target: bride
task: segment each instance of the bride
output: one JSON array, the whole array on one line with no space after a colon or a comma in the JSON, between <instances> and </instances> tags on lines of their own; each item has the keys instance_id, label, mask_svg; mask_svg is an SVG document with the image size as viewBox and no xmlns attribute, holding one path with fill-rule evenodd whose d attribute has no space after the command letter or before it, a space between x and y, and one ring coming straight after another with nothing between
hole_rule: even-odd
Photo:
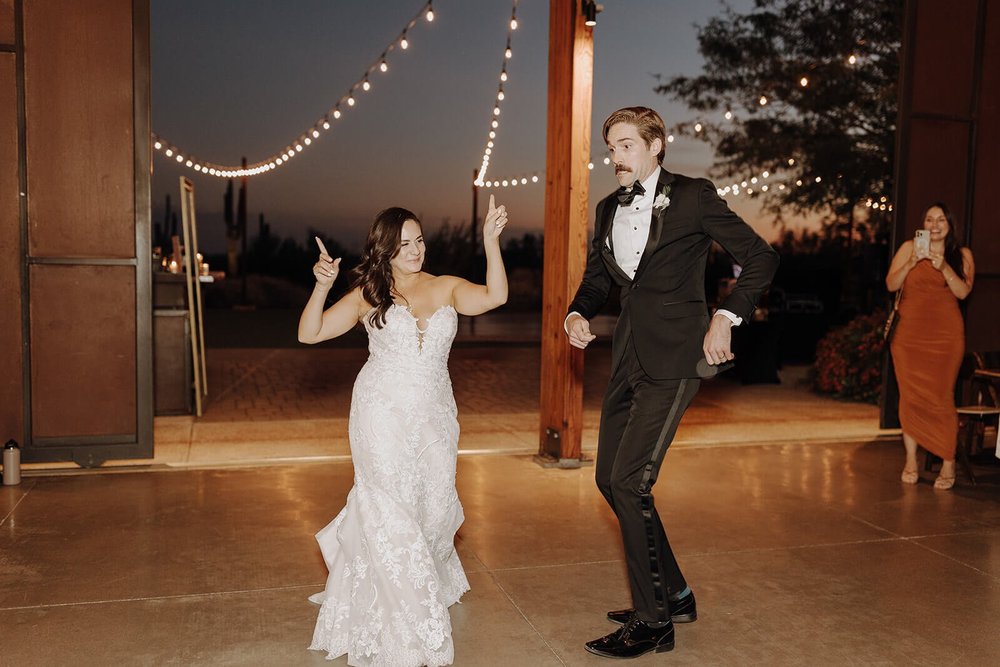
<instances>
[{"instance_id":1,"label":"bride","mask_svg":"<svg viewBox=\"0 0 1000 667\"><path fill-rule=\"evenodd\" d=\"M455 533L465 518L454 486L459 428L447 363L459 315L478 315L504 304L507 297L507 283L498 240L507 221L505 206L495 207L492 194L483 230L487 269L486 285L477 285L455 276L434 276L422 271L425 249L420 222L413 213L398 207L379 212L370 230L350 292L324 312L327 295L339 273L340 259L331 258L319 238L320 260L312 267L317 282L299 321L298 338L303 343L316 343L340 336L362 321L369 335L369 358L355 381L349 419L349 436L354 468L354 485L340 514L315 535L330 574L324 591L309 598L321 606L310 649L326 651L330 660L347 653L349 665L433 666L450 664L455 659L448 609L470 588L454 546Z\"/></svg>"}]
</instances>

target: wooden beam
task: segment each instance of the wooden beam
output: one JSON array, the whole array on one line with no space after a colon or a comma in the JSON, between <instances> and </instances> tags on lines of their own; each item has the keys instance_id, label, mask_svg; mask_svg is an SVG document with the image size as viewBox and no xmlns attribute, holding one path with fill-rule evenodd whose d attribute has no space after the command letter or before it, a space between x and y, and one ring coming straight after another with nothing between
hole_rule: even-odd
<instances>
[{"instance_id":1,"label":"wooden beam","mask_svg":"<svg viewBox=\"0 0 1000 667\"><path fill-rule=\"evenodd\" d=\"M583 275L587 252L591 102L593 71L593 47L592 28L585 26L579 0L550 0L547 141L544 244L543 300L541 350L540 444L539 456L543 461L566 467L579 466L581 458L583 364L583 352L570 346L564 333L563 324L567 309Z\"/></svg>"}]
</instances>

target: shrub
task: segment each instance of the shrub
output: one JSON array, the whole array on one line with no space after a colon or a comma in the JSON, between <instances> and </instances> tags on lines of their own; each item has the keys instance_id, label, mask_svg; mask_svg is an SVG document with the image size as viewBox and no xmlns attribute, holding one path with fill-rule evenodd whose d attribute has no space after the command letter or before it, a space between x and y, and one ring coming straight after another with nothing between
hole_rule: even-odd
<instances>
[{"instance_id":1,"label":"shrub","mask_svg":"<svg viewBox=\"0 0 1000 667\"><path fill-rule=\"evenodd\" d=\"M884 348L882 332L887 312L877 309L873 314L858 316L845 325L829 332L818 342L814 366L813 386L816 391L833 395L837 397L874 404L878 402L882 379L882 355Z\"/></svg>"}]
</instances>

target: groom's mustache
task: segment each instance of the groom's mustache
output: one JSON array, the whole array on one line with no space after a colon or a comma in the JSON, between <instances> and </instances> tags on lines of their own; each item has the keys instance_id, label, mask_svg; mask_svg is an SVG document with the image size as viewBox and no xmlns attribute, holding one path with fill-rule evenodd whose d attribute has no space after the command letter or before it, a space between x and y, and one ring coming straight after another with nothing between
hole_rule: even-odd
<instances>
[{"instance_id":1,"label":"groom's mustache","mask_svg":"<svg viewBox=\"0 0 1000 667\"><path fill-rule=\"evenodd\" d=\"M624 172L629 172L633 171L629 168L625 166L616 166L615 168L615 172L616 174Z\"/></svg>"}]
</instances>

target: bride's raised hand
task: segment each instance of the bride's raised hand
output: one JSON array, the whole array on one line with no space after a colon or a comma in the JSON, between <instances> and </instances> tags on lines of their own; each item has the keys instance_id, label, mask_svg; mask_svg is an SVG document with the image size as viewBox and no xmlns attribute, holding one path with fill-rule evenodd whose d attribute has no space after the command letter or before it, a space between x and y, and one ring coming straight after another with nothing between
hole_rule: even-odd
<instances>
[{"instance_id":1,"label":"bride's raised hand","mask_svg":"<svg viewBox=\"0 0 1000 667\"><path fill-rule=\"evenodd\" d=\"M324 288L331 287L339 273L339 269L341 258L333 259L329 254L322 241L319 237L315 237L315 239L320 251L319 259L312 269L318 285Z\"/></svg>"},{"instance_id":2,"label":"bride's raised hand","mask_svg":"<svg viewBox=\"0 0 1000 667\"><path fill-rule=\"evenodd\" d=\"M494 197L491 193L489 203L489 208L485 220L483 230L483 235L484 241L491 240L498 240L508 220L505 206L503 205L496 207Z\"/></svg>"}]
</instances>

